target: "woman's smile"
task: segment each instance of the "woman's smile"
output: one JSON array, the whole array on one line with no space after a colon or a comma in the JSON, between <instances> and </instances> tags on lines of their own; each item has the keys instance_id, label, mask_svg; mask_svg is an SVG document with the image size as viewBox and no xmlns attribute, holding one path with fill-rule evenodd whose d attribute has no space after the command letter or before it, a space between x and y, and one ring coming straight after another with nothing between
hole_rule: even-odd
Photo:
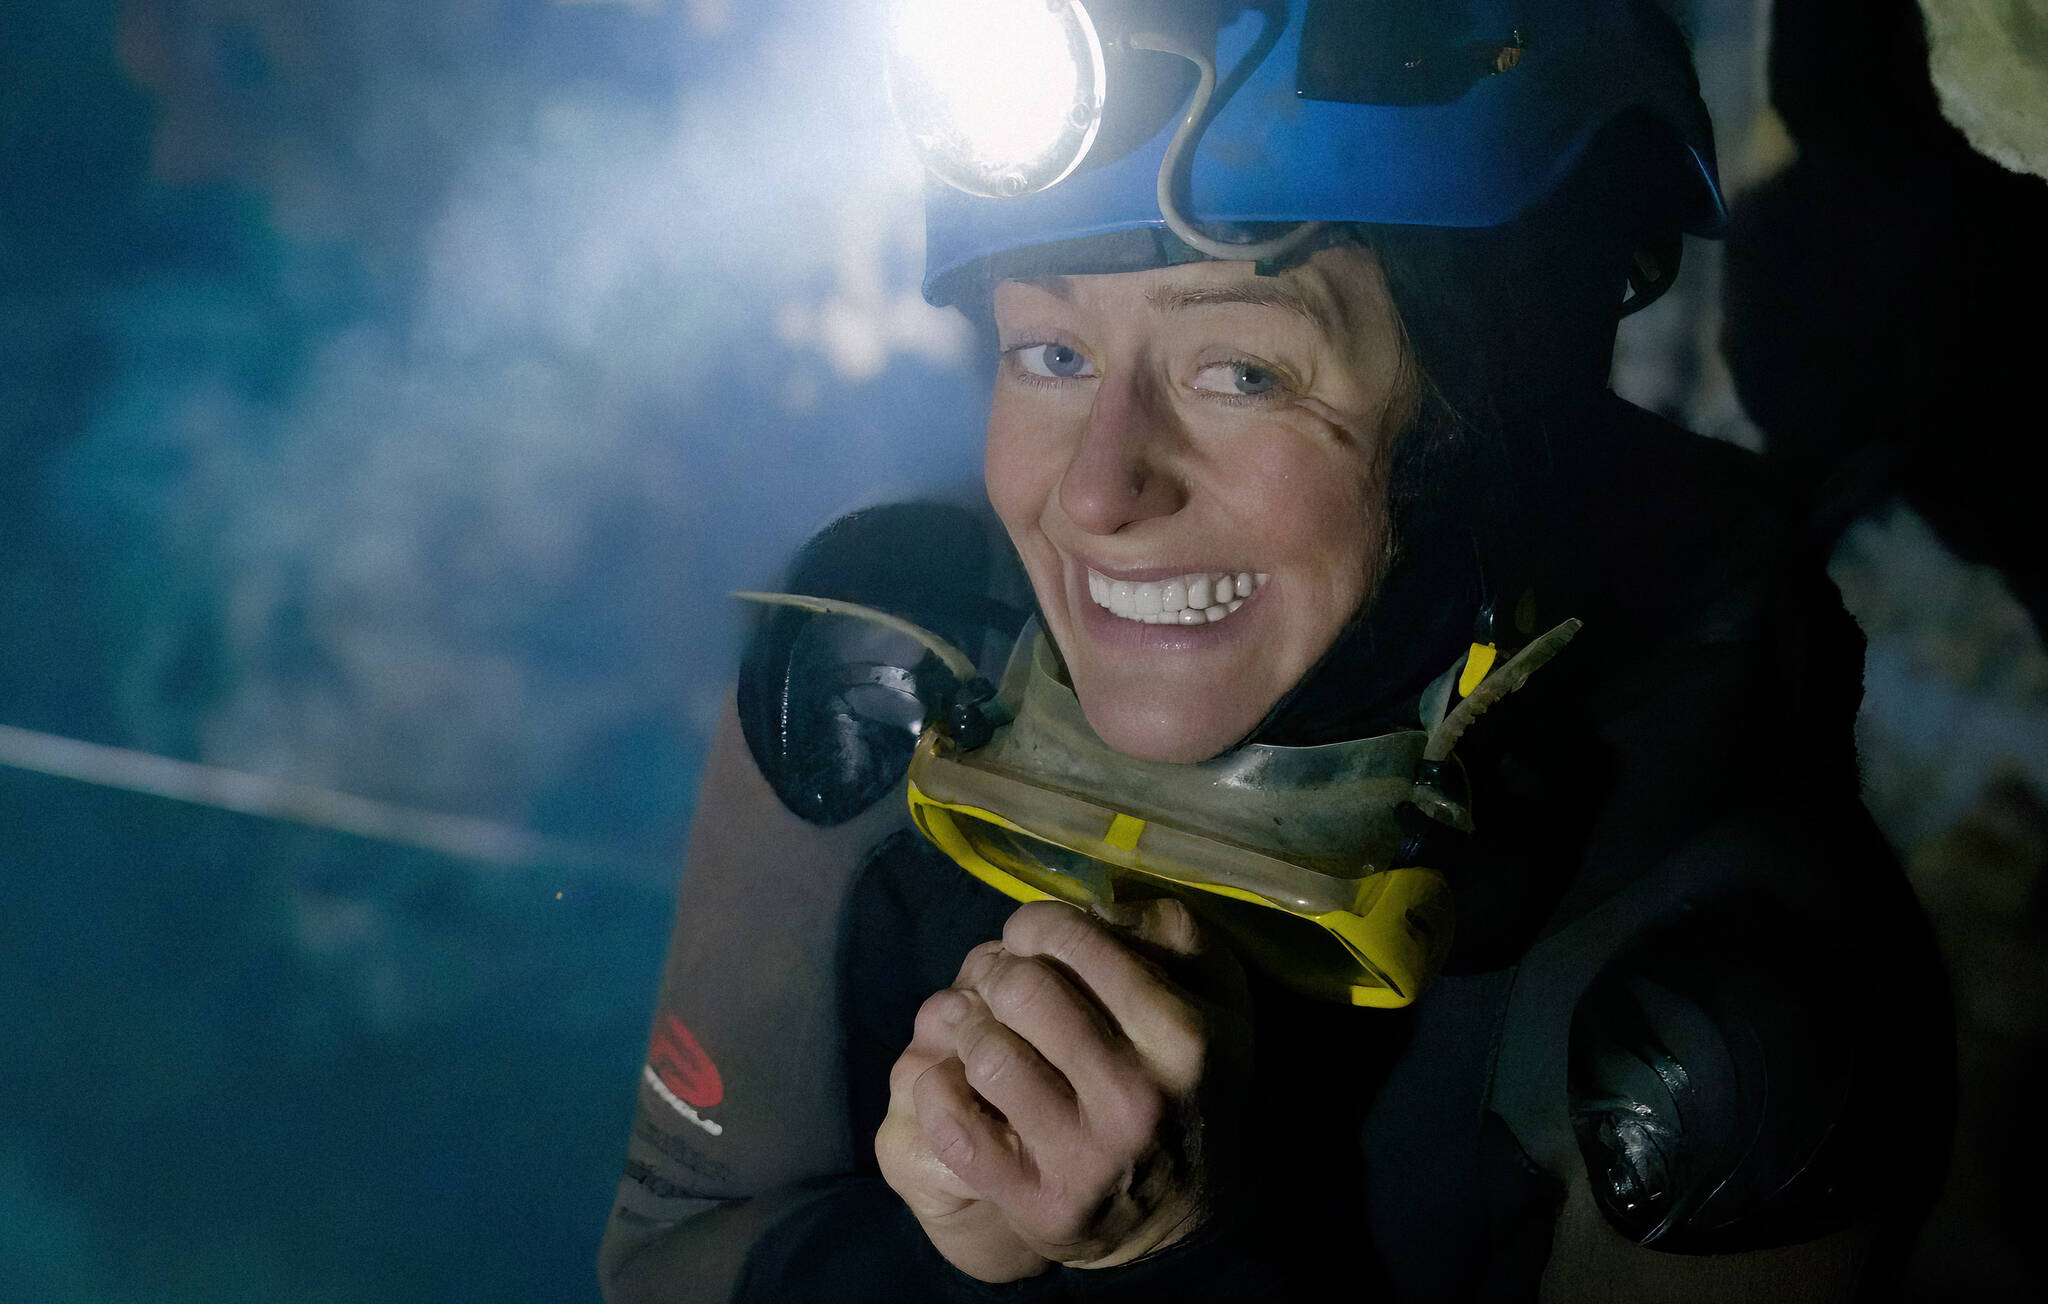
<instances>
[{"instance_id":1,"label":"woman's smile","mask_svg":"<svg viewBox=\"0 0 2048 1304\"><path fill-rule=\"evenodd\" d=\"M1258 575L1250 572L1253 596L1216 602L1215 578L1227 574L1234 592L1237 573L1220 571L1182 572L1173 578L1146 581L1108 580L1101 572L1079 563L1069 569L1068 593L1086 595L1069 601L1070 612L1077 614L1073 626L1086 641L1087 654L1095 663L1116 655L1136 658L1128 673L1133 677L1143 677L1146 658L1165 654L1188 655L1244 643L1257 644L1263 629L1262 612L1257 602ZM1135 607L1139 590L1147 589L1164 601L1169 585L1178 583L1187 588L1189 577L1210 580L1209 602L1201 607L1185 606L1174 612L1128 614L1118 606ZM1107 591L1108 601L1096 596L1098 591Z\"/></svg>"},{"instance_id":2,"label":"woman's smile","mask_svg":"<svg viewBox=\"0 0 2048 1304\"><path fill-rule=\"evenodd\" d=\"M1086 571L1089 595L1095 603L1122 619L1150 624L1199 625L1219 622L1237 611L1270 577L1268 573L1230 570L1185 572L1163 580L1112 578L1091 568Z\"/></svg>"}]
</instances>

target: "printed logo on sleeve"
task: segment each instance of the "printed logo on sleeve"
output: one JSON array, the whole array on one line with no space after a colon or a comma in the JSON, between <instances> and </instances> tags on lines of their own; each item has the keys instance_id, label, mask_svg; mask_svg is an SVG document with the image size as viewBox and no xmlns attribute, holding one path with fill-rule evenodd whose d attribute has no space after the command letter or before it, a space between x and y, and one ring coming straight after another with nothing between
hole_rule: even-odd
<instances>
[{"instance_id":1,"label":"printed logo on sleeve","mask_svg":"<svg viewBox=\"0 0 2048 1304\"><path fill-rule=\"evenodd\" d=\"M716 1066L686 1025L673 1015L664 1015L657 1021L642 1077L652 1090L684 1118L714 1136L722 1134L723 1126L698 1112L716 1107L723 1099L723 1085Z\"/></svg>"}]
</instances>

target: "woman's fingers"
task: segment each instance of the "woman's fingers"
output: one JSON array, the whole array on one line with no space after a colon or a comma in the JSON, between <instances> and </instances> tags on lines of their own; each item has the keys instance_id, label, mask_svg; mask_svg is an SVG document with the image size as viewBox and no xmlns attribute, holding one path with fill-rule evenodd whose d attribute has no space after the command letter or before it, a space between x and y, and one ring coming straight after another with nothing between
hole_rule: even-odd
<instances>
[{"instance_id":1,"label":"woman's fingers","mask_svg":"<svg viewBox=\"0 0 2048 1304\"><path fill-rule=\"evenodd\" d=\"M974 1001L980 1008L966 1017L956 1029L954 1051L969 1086L1002 1116L1030 1153L1061 1153L1081 1144L1080 1117L1074 1090L1066 1076L1043 1056L1029 1039L997 1018L984 1003Z\"/></svg>"},{"instance_id":2,"label":"woman's fingers","mask_svg":"<svg viewBox=\"0 0 2048 1304\"><path fill-rule=\"evenodd\" d=\"M1029 1042L1083 1099L1092 1099L1116 1088L1123 1080L1143 1074L1141 1064L1102 1006L1056 962L1006 953L991 956L973 968L973 990L984 1001L995 1018Z\"/></svg>"},{"instance_id":3,"label":"woman's fingers","mask_svg":"<svg viewBox=\"0 0 2048 1304\"><path fill-rule=\"evenodd\" d=\"M953 1053L954 1030L971 1008L971 998L963 992L952 989L944 989L925 999L914 1017L912 1041L892 1067L889 1082L892 1100L909 1101L912 1086L918 1076L935 1063Z\"/></svg>"},{"instance_id":4,"label":"woman's fingers","mask_svg":"<svg viewBox=\"0 0 2048 1304\"><path fill-rule=\"evenodd\" d=\"M991 1205L1034 1254L1084 1265L1118 1262L1175 1240L1199 1216L1204 1180L1198 1134L1213 1027L1219 1020L1227 1039L1242 1009L1208 995L1215 975L1242 975L1179 904L1165 901L1134 907L1104 920L1058 904L1024 906L1012 915L1001 942L975 948L962 965L956 987L926 1001L894 1086L910 1099L926 1152L955 1180Z\"/></svg>"},{"instance_id":5,"label":"woman's fingers","mask_svg":"<svg viewBox=\"0 0 2048 1304\"><path fill-rule=\"evenodd\" d=\"M1090 907L1090 913L1096 918L1131 937L1173 955L1191 958L1205 951L1208 936L1184 904L1170 896L1144 900L1100 903Z\"/></svg>"},{"instance_id":6,"label":"woman's fingers","mask_svg":"<svg viewBox=\"0 0 2048 1304\"><path fill-rule=\"evenodd\" d=\"M962 967L972 991L952 993L968 1010L954 1028L954 1064L940 1064L920 1078L919 1121L933 1108L946 1135L929 1137L950 1168L1042 1240L1072 1232L1097 1211L1136 1156L1152 1151L1169 1104L1143 1064L1098 1007L1052 962L990 950ZM953 1000L935 1000L928 1007L953 1008Z\"/></svg>"},{"instance_id":7,"label":"woman's fingers","mask_svg":"<svg viewBox=\"0 0 2048 1304\"><path fill-rule=\"evenodd\" d=\"M935 1158L979 1196L1006 1205L1028 1201L1036 1180L1029 1158L1014 1130L985 1101L968 1081L965 1065L958 1057L947 1057L918 1076L912 1092L917 1121Z\"/></svg>"},{"instance_id":8,"label":"woman's fingers","mask_svg":"<svg viewBox=\"0 0 2048 1304\"><path fill-rule=\"evenodd\" d=\"M1049 1149L1035 1148L994 1109L971 1083L965 1063L950 1057L927 1070L916 1082L917 1120L938 1160L983 1199L1000 1209L1007 1223L1035 1253L1057 1260L1084 1259L1100 1254L1099 1236L1107 1211L1113 1218L1128 1202L1118 1187L1129 1168L1128 1157L1084 1143ZM1113 1223L1117 1228L1131 1220L1127 1217Z\"/></svg>"},{"instance_id":9,"label":"woman's fingers","mask_svg":"<svg viewBox=\"0 0 2048 1304\"><path fill-rule=\"evenodd\" d=\"M955 1161L973 1171L969 1156L978 1151L986 1158L1000 1153L999 1147L979 1138L963 1146L948 1126L956 1115L967 1122L959 1136L971 1135L980 1111L964 1081L955 1078L961 1063L947 1054L936 1057L906 1051L892 1076L892 1094L887 1115L876 1137L876 1157L883 1176L917 1218L939 1252L961 1270L986 1282L1005 1282L1044 1271L1048 1261L1031 1249L1008 1223L999 1207L939 1156L931 1131L948 1141ZM937 1014L953 1004L941 1000L931 1012L920 1011L921 1021L942 1022ZM976 1171L977 1182L991 1181L990 1173Z\"/></svg>"},{"instance_id":10,"label":"woman's fingers","mask_svg":"<svg viewBox=\"0 0 2048 1304\"><path fill-rule=\"evenodd\" d=\"M1045 1179L1029 1200L987 1192L1039 1236L1074 1227L1076 1218L1092 1217L1132 1164L1162 1147L1169 1119L1199 1082L1207 1051L1202 1014L1155 966L1135 955L1101 923L1064 906L1016 913L1001 948L978 948L962 967L961 979L989 1012L986 1020L971 1014L958 1025L954 1052L965 1062L964 1080L1006 1118L1023 1153ZM1017 954L1019 946L1044 950L1044 954Z\"/></svg>"},{"instance_id":11,"label":"woman's fingers","mask_svg":"<svg viewBox=\"0 0 2048 1304\"><path fill-rule=\"evenodd\" d=\"M946 989L927 999L917 1012L913 1043L892 1069L892 1097L910 1100L916 1080L942 1060L957 1059L967 1085L1010 1126L1029 1150L1062 1151L1081 1145L1079 1109L1068 1077L1035 1047L1028 1032L1013 1028L996 1016L979 990ZM992 954L962 971L987 978L998 970L1030 964ZM1062 993L1070 1022L1100 1021L1100 1016L1076 994ZM1099 1055L1113 1055L1106 1042L1106 1030L1095 1033ZM1046 1036L1044 1023L1025 1021L1049 1041L1061 1041L1061 1035ZM1014 985L997 980L989 985L999 991Z\"/></svg>"},{"instance_id":12,"label":"woman's fingers","mask_svg":"<svg viewBox=\"0 0 2048 1304\"><path fill-rule=\"evenodd\" d=\"M1241 1009L1249 999L1244 971L1240 958L1182 901L1167 896L1140 901L1093 906L1090 911L1142 955L1166 966L1181 985L1223 1009Z\"/></svg>"},{"instance_id":13,"label":"woman's fingers","mask_svg":"<svg viewBox=\"0 0 2048 1304\"><path fill-rule=\"evenodd\" d=\"M1197 1002L1155 963L1139 955L1103 922L1061 902L1028 904L1012 914L1004 929L1003 945L1010 958L1045 961L1041 968L1066 970L1093 999L1163 1088L1176 1095L1191 1092L1203 1077L1208 1018ZM1144 940L1165 949L1201 947L1203 938L1179 903L1167 902L1146 912L1153 934ZM1037 993L1016 979L1021 1008L1023 1017L1034 1015ZM1059 1054L1019 1027L1055 1063L1064 1067ZM1087 1073L1101 1064L1083 1050L1082 1070ZM991 997L991 1007L1009 1023L1008 1012Z\"/></svg>"}]
</instances>

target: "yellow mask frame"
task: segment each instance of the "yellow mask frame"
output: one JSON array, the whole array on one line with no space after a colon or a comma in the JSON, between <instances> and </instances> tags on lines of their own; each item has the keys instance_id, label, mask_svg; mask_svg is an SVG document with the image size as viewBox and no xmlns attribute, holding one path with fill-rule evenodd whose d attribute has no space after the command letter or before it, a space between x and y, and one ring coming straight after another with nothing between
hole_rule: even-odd
<instances>
[{"instance_id":1,"label":"yellow mask frame","mask_svg":"<svg viewBox=\"0 0 2048 1304\"><path fill-rule=\"evenodd\" d=\"M1431 726L1315 748L1248 744L1193 766L1144 761L1115 753L1090 730L1048 639L1030 626L1010 658L996 710L964 747L941 718L924 725L907 773L908 808L918 830L975 878L1016 901L1063 900L1083 907L1171 894L1224 935L1247 962L1304 994L1366 1007L1397 1008L1411 1004L1434 978L1449 952L1455 914L1451 884L1439 867L1395 863L1406 839L1397 811L1468 833L1474 825L1463 781L1438 782L1458 766L1453 749L1469 724L1570 643L1581 623L1568 619L1500 663L1492 643L1477 644L1424 695ZM908 634L930 649L965 687L973 680L973 662L932 633L888 614L847 602L797 595L747 592L741 598L854 617Z\"/></svg>"},{"instance_id":2,"label":"yellow mask frame","mask_svg":"<svg viewBox=\"0 0 2048 1304\"><path fill-rule=\"evenodd\" d=\"M1298 991L1361 1006L1392 1008L1410 1004L1435 976L1450 942L1452 914L1449 883L1434 869L1410 866L1372 872L1353 880L1316 884L1314 870L1181 828L958 764L943 755L950 745L935 727L924 733L911 764L908 798L913 821L925 836L976 878L1017 901L1064 900L1082 907L1164 895L1176 896L1229 940L1243 957ZM1236 885L1231 880L1299 881L1310 892L1285 899ZM1012 811L1026 805L1041 817L1035 830L980 802L994 802ZM1349 893L1334 908L1329 902L1332 888ZM1098 867L1094 874L1072 872L1080 863ZM1300 928L1279 925L1282 917L1299 921ZM1328 941L1314 945L1317 931Z\"/></svg>"},{"instance_id":3,"label":"yellow mask frame","mask_svg":"<svg viewBox=\"0 0 2048 1304\"><path fill-rule=\"evenodd\" d=\"M1428 735L1419 729L1317 748L1248 746L1193 766L1136 760L1113 751L1089 729L1047 640L1026 635L1003 678L1003 723L984 746L962 747L937 723L924 729L908 769L908 803L916 828L974 877L1017 901L1056 899L1084 907L1169 894L1183 901L1254 966L1305 994L1365 1007L1392 1008L1412 1003L1440 968L1450 943L1454 913L1449 882L1435 867L1393 864L1404 835L1394 809L1410 798Z\"/></svg>"}]
</instances>

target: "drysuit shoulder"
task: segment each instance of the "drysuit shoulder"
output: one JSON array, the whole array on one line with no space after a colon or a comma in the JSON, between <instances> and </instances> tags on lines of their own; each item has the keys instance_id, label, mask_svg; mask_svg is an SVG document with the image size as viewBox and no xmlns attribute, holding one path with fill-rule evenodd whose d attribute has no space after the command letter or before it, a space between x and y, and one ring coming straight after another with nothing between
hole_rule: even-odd
<instances>
[{"instance_id":1,"label":"drysuit shoulder","mask_svg":"<svg viewBox=\"0 0 2048 1304\"><path fill-rule=\"evenodd\" d=\"M743 656L737 691L738 716L752 758L785 807L812 824L831 826L853 818L896 785L907 766L921 722L953 683L947 670L912 638L845 616L774 607L758 614ZM950 504L919 502L867 508L833 522L799 551L782 586L784 591L870 606L931 630L981 662L1004 655L1031 612L1028 586L1000 529L987 514Z\"/></svg>"},{"instance_id":2,"label":"drysuit shoulder","mask_svg":"<svg viewBox=\"0 0 2048 1304\"><path fill-rule=\"evenodd\" d=\"M1868 980L1873 970L1828 944L1823 931L1774 917L1766 900L1744 895L1672 920L1642 937L1603 968L1573 1011L1568 1084L1572 1121L1595 1199L1610 1224L1638 1245L1681 1254L1729 1253L1799 1243L1892 1214L1929 1188L1916 1175L1938 1161L1946 1134L1942 1028L1885 1003Z\"/></svg>"}]
</instances>

